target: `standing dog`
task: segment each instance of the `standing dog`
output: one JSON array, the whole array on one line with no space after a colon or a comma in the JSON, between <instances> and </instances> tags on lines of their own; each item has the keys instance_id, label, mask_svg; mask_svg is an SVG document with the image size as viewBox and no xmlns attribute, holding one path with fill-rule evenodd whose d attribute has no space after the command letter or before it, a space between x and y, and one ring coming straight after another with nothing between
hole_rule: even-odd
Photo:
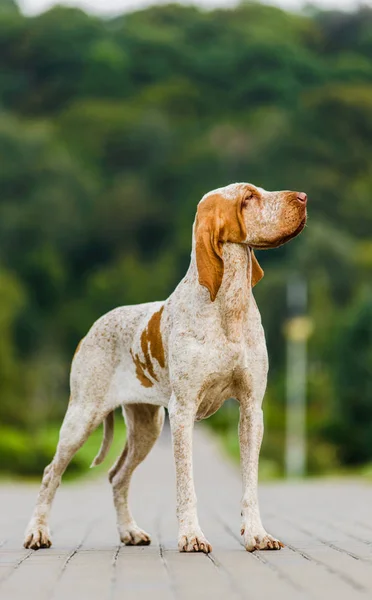
<instances>
[{"instance_id":1,"label":"standing dog","mask_svg":"<svg viewBox=\"0 0 372 600\"><path fill-rule=\"evenodd\" d=\"M242 183L229 185L206 194L199 203L193 229L191 263L185 277L166 301L117 308L99 319L79 345L72 363L70 382L71 396L53 461L45 469L35 509L27 529L24 546L35 549L51 546L48 519L51 505L62 475L74 455L97 426L104 420L104 436L101 448L92 465L97 465L104 459L113 437L113 410L121 404L127 427L127 443L110 472L120 540L129 545L150 544L150 536L137 526L128 506L129 485L133 471L146 457L161 432L164 419L164 407L168 407L176 469L179 532L178 545L180 551L210 553L211 546L200 527L197 514L192 461L192 435L194 421L206 418L218 410L227 398L235 397L241 406L239 432L243 485L241 531L246 549L280 549L281 543L266 532L261 522L257 494L258 461L263 432L263 416L261 406L267 382L268 358L260 315L251 290L264 275L253 253L253 248L264 249L277 247L299 234L305 226L307 197L305 193L287 191L269 192L250 184Z\"/></svg>"}]
</instances>

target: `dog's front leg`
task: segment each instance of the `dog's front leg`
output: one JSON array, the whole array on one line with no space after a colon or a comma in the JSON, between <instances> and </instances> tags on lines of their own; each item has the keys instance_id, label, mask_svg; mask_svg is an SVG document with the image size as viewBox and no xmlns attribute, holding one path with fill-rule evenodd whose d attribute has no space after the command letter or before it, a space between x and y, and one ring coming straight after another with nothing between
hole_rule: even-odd
<instances>
[{"instance_id":1,"label":"dog's front leg","mask_svg":"<svg viewBox=\"0 0 372 600\"><path fill-rule=\"evenodd\" d=\"M262 409L256 405L249 402L246 403L242 402L240 408L239 434L241 462L243 485L243 493L241 509L242 522L241 531L243 537L245 549L249 551L268 549L276 550L284 546L282 543L267 533L262 524L259 510L258 497L258 467L259 455L263 434L263 416Z\"/></svg>"},{"instance_id":2,"label":"dog's front leg","mask_svg":"<svg viewBox=\"0 0 372 600\"><path fill-rule=\"evenodd\" d=\"M199 525L196 506L197 503L194 485L193 476L192 437L194 421L194 411L183 405L178 404L176 399L172 398L169 408L169 413L176 470L177 500L177 514L179 526L178 549L182 552L200 552L209 553L213 549L205 537Z\"/></svg>"}]
</instances>

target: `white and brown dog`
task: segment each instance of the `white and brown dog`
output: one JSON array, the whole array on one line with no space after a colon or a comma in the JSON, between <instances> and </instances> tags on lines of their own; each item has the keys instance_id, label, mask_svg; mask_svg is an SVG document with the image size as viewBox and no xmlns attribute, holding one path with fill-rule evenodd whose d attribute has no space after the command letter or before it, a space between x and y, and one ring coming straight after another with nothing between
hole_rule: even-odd
<instances>
[{"instance_id":1,"label":"white and brown dog","mask_svg":"<svg viewBox=\"0 0 372 600\"><path fill-rule=\"evenodd\" d=\"M280 549L281 543L266 532L261 522L257 494L258 461L263 432L263 416L261 406L267 382L268 358L260 315L251 288L264 276L252 250L277 247L299 234L305 226L307 197L305 193L287 191L269 192L250 184L239 183L209 192L199 203L193 229L191 263L185 277L166 301L117 308L99 319L79 345L72 363L70 382L71 396L54 459L45 469L34 513L27 528L24 547L36 549L51 546L48 519L51 505L62 475L73 456L99 424L104 420L104 437L100 451L93 464L102 462L113 439L113 410L121 404L127 427L127 443L110 472L120 540L126 544L150 544L150 537L137 526L128 506L129 485L133 471L146 457L161 432L164 419L164 407L168 407L176 469L179 532L178 545L180 551L209 553L212 549L198 522L193 476L192 437L194 421L208 417L220 408L227 398L235 397L241 406L239 431L243 485L241 509L242 521L241 531L246 549Z\"/></svg>"}]
</instances>

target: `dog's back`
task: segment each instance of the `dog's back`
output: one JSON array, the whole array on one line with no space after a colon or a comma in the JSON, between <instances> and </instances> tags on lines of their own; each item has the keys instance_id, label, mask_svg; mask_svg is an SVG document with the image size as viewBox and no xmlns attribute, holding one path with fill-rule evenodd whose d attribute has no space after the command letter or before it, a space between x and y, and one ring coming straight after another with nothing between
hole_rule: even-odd
<instances>
[{"instance_id":1,"label":"dog's back","mask_svg":"<svg viewBox=\"0 0 372 600\"><path fill-rule=\"evenodd\" d=\"M143 304L119 307L107 313L97 320L81 342L76 352L72 363L70 380L71 388L71 401L82 395L87 398L100 396L107 406L107 410L123 403L138 402L144 401L144 393L152 398L154 385L159 378L159 370L163 371L165 364L161 359L155 360L150 352L154 344L154 337L158 336L157 346L162 345L160 329L161 315L165 302L151 302ZM138 358L143 352L145 360Z\"/></svg>"}]
</instances>

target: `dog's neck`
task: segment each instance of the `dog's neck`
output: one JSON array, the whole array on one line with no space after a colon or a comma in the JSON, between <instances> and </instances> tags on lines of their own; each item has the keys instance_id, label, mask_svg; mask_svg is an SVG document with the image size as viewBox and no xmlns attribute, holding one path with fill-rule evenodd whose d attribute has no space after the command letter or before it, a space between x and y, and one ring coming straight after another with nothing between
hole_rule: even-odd
<instances>
[{"instance_id":1,"label":"dog's neck","mask_svg":"<svg viewBox=\"0 0 372 600\"><path fill-rule=\"evenodd\" d=\"M224 272L222 282L215 300L211 303L209 291L199 283L195 252L192 252L190 267L186 276L187 280L192 281L196 293L198 310L207 312L214 319L218 320L227 337L232 340L238 340L243 333L243 326L248 316L248 311L252 301L251 281L252 273L252 266L251 255L246 245L234 243L225 243L223 247Z\"/></svg>"}]
</instances>

